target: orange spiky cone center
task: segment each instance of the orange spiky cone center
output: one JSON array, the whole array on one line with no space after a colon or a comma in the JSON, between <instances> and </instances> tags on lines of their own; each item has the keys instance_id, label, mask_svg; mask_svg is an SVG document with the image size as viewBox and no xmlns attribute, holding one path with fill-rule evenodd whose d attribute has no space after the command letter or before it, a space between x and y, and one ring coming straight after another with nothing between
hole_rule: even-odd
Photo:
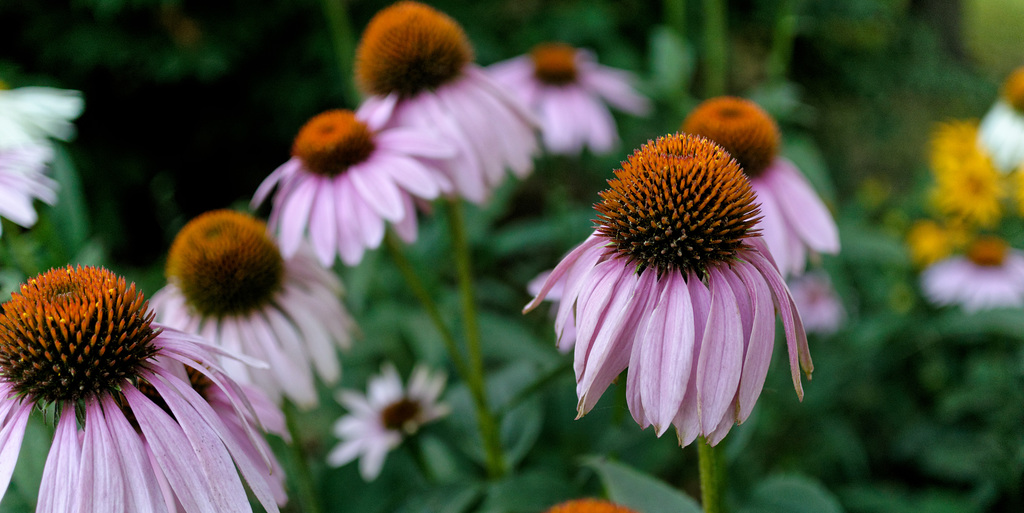
<instances>
[{"instance_id":1,"label":"orange spiky cone center","mask_svg":"<svg viewBox=\"0 0 1024 513\"><path fill-rule=\"evenodd\" d=\"M586 498L588 499L576 499L561 503L547 510L545 513L637 513L636 511L613 503L608 501Z\"/></svg>"},{"instance_id":2,"label":"orange spiky cone center","mask_svg":"<svg viewBox=\"0 0 1024 513\"><path fill-rule=\"evenodd\" d=\"M600 193L602 201L594 206L598 213L597 230L611 241L610 248L638 266L638 270L653 266L661 273L677 269L685 274L691 269L703 276L709 265L730 260L741 247L745 238L756 234L754 226L758 220L759 206L754 202L755 194L739 165L725 150L710 140L689 134L673 134L647 143L627 158L615 172L615 178L608 181L610 188Z\"/></svg>"},{"instance_id":3,"label":"orange spiky cone center","mask_svg":"<svg viewBox=\"0 0 1024 513\"><path fill-rule=\"evenodd\" d=\"M563 43L544 43L534 47L530 53L534 66L534 75L540 81L547 84L558 86L575 82L577 77L576 54L576 49Z\"/></svg>"},{"instance_id":4,"label":"orange spiky cone center","mask_svg":"<svg viewBox=\"0 0 1024 513\"><path fill-rule=\"evenodd\" d=\"M1002 265L1008 252L1009 248L1006 242L997 237L985 236L975 240L968 249L967 254L968 259L977 265L985 267L997 267Z\"/></svg>"},{"instance_id":5,"label":"orange spiky cone center","mask_svg":"<svg viewBox=\"0 0 1024 513\"><path fill-rule=\"evenodd\" d=\"M746 174L752 178L760 175L773 161L778 151L780 137L778 128L774 120L754 102L742 98L732 97L718 97L707 100L696 107L684 121L682 125L682 131L706 137L718 143L738 161Z\"/></svg>"},{"instance_id":6,"label":"orange spiky cone center","mask_svg":"<svg viewBox=\"0 0 1024 513\"><path fill-rule=\"evenodd\" d=\"M342 174L352 166L363 162L371 156L376 147L372 132L366 124L357 119L352 111L338 109L325 112L310 119L300 130L293 144L292 155L301 159L306 168L315 174L327 177L334 177Z\"/></svg>"}]
</instances>

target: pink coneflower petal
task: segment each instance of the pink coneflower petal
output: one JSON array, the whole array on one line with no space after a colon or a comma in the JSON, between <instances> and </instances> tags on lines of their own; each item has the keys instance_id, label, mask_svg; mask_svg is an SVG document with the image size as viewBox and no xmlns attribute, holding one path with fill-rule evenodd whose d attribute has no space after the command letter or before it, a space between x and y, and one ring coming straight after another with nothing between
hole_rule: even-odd
<instances>
[{"instance_id":1,"label":"pink coneflower petal","mask_svg":"<svg viewBox=\"0 0 1024 513\"><path fill-rule=\"evenodd\" d=\"M795 259L790 257L789 253L791 247L787 234L789 230L784 217L783 212L774 194L767 183L759 180L751 180L751 187L756 191L762 215L759 225L762 229L761 235L770 250L773 265L777 265L780 272L787 274L800 271L794 268Z\"/></svg>"},{"instance_id":2,"label":"pink coneflower petal","mask_svg":"<svg viewBox=\"0 0 1024 513\"><path fill-rule=\"evenodd\" d=\"M0 401L0 420L3 424L3 428L0 432L0 498L5 493L9 485L21 447L29 416L32 410L32 405L29 401L13 400ZM9 397L10 390L5 386L1 385L5 390L4 397Z\"/></svg>"},{"instance_id":3,"label":"pink coneflower petal","mask_svg":"<svg viewBox=\"0 0 1024 513\"><path fill-rule=\"evenodd\" d=\"M727 271L711 269L708 277L711 294L711 304L697 365L697 379L698 409L702 431L709 433L713 431L724 414L736 392L742 369L743 347L743 328L735 294L722 274Z\"/></svg>"},{"instance_id":4,"label":"pink coneflower petal","mask_svg":"<svg viewBox=\"0 0 1024 513\"><path fill-rule=\"evenodd\" d=\"M318 179L310 177L296 182L295 188L288 197L288 201L284 205L281 212L281 226L279 242L283 256L289 256L295 254L298 250L310 216L313 199L317 191L317 183Z\"/></svg>"},{"instance_id":5,"label":"pink coneflower petal","mask_svg":"<svg viewBox=\"0 0 1024 513\"><path fill-rule=\"evenodd\" d=\"M785 218L790 221L792 228L808 246L816 251L824 253L838 253L840 246L838 231L830 213L810 184L788 159L778 158L771 166L775 172L766 171L764 177L769 183L778 199Z\"/></svg>"},{"instance_id":6,"label":"pink coneflower petal","mask_svg":"<svg viewBox=\"0 0 1024 513\"><path fill-rule=\"evenodd\" d=\"M324 267L330 267L334 260L337 246L337 240L338 228L335 214L336 206L333 192L330 187L322 187L316 192L309 225L310 238L317 258Z\"/></svg>"},{"instance_id":7,"label":"pink coneflower petal","mask_svg":"<svg viewBox=\"0 0 1024 513\"><path fill-rule=\"evenodd\" d=\"M763 387L773 352L775 327L775 313L772 300L772 293L765 281L759 278L759 273L746 262L741 262L733 267L740 278L752 303L753 312L749 340L746 350L737 398L737 420L742 423L749 415Z\"/></svg>"},{"instance_id":8,"label":"pink coneflower petal","mask_svg":"<svg viewBox=\"0 0 1024 513\"><path fill-rule=\"evenodd\" d=\"M81 459L81 445L74 410L70 408L65 408L56 426L53 442L45 464L39 491L48 491L39 495L37 513L63 513L75 510L75 498L78 486L79 466Z\"/></svg>"},{"instance_id":9,"label":"pink coneflower petal","mask_svg":"<svg viewBox=\"0 0 1024 513\"><path fill-rule=\"evenodd\" d=\"M581 74L581 82L588 88L596 92L607 102L620 110L637 115L645 115L651 111L652 107L650 100L637 93L634 87L635 78L633 74L619 70L601 66L586 66L589 71Z\"/></svg>"},{"instance_id":10,"label":"pink coneflower petal","mask_svg":"<svg viewBox=\"0 0 1024 513\"><path fill-rule=\"evenodd\" d=\"M691 367L689 378L685 385L685 391L684 398L673 424L676 428L679 441L681 446L689 445L701 434L698 383L698 372ZM690 296L694 319L708 319L711 307L711 293L695 273L691 272L687 284ZM694 329L694 336L695 344L693 350L694 358L698 357L703 349L703 345L707 323L695 322Z\"/></svg>"},{"instance_id":11,"label":"pink coneflower petal","mask_svg":"<svg viewBox=\"0 0 1024 513\"><path fill-rule=\"evenodd\" d=\"M135 430L121 412L112 398L106 397L102 403L106 426L112 446L116 448L122 466L126 489L133 503L129 511L137 511L141 513L166 511L159 506L164 505L161 489L156 477L148 470L151 466L147 453Z\"/></svg>"},{"instance_id":12,"label":"pink coneflower petal","mask_svg":"<svg viewBox=\"0 0 1024 513\"><path fill-rule=\"evenodd\" d=\"M684 398L686 389L678 384L688 381L694 354L695 336L692 302L683 274L674 272L662 278L658 285L660 291L656 304L643 329L645 343L635 342L633 354L630 360L630 368L641 376L638 383L641 402L648 421L653 425L658 436L662 435L670 426ZM653 343L657 340L670 340L675 342L666 344Z\"/></svg>"}]
</instances>

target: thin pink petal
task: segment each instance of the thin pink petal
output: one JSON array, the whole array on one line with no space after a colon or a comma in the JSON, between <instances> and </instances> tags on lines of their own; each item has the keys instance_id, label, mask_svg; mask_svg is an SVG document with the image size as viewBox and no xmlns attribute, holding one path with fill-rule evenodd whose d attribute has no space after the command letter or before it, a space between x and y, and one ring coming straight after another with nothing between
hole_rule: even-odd
<instances>
[{"instance_id":1,"label":"thin pink petal","mask_svg":"<svg viewBox=\"0 0 1024 513\"><path fill-rule=\"evenodd\" d=\"M743 350L743 330L736 298L727 281L721 273L727 271L711 268L708 272L709 288L711 292L711 308L709 313L697 366L697 375L698 407L700 419L701 431L706 434L711 432L725 413L738 387L742 368Z\"/></svg>"}]
</instances>

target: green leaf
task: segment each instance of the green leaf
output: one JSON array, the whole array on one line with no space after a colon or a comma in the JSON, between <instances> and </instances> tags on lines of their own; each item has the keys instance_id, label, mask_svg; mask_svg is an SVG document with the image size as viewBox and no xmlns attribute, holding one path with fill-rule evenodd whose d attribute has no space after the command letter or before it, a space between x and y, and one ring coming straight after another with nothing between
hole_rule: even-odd
<instances>
[{"instance_id":1,"label":"green leaf","mask_svg":"<svg viewBox=\"0 0 1024 513\"><path fill-rule=\"evenodd\" d=\"M651 78L653 87L667 97L674 97L687 90L692 79L696 61L694 49L687 41L669 27L659 26L654 28L651 34L649 44L650 48Z\"/></svg>"},{"instance_id":2,"label":"green leaf","mask_svg":"<svg viewBox=\"0 0 1024 513\"><path fill-rule=\"evenodd\" d=\"M741 509L739 513L840 513L844 511L835 497L817 482L805 477L793 475L772 477L758 485L747 505Z\"/></svg>"},{"instance_id":3,"label":"green leaf","mask_svg":"<svg viewBox=\"0 0 1024 513\"><path fill-rule=\"evenodd\" d=\"M589 457L583 463L594 469L598 474L611 501L643 513L698 513L702 511L698 503L687 495L654 477L623 464L605 460L599 457Z\"/></svg>"}]
</instances>

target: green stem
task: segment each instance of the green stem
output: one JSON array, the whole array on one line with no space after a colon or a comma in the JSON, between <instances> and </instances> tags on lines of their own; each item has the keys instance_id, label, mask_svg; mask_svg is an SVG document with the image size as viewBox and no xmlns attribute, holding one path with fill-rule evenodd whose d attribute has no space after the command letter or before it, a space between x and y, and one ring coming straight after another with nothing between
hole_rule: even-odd
<instances>
[{"instance_id":1,"label":"green stem","mask_svg":"<svg viewBox=\"0 0 1024 513\"><path fill-rule=\"evenodd\" d=\"M681 38L685 38L686 34L686 0L664 0L664 12L665 24L671 28Z\"/></svg>"},{"instance_id":2,"label":"green stem","mask_svg":"<svg viewBox=\"0 0 1024 513\"><path fill-rule=\"evenodd\" d=\"M726 91L728 39L727 32L727 24L725 0L703 0L703 4L705 16L704 31L705 75L704 88L704 97L709 98L724 95Z\"/></svg>"},{"instance_id":3,"label":"green stem","mask_svg":"<svg viewBox=\"0 0 1024 513\"><path fill-rule=\"evenodd\" d=\"M475 304L473 276L469 245L467 239L461 201L457 198L448 201L448 216L457 270L463 313L463 323L467 344L470 372L467 382L476 406L478 424L485 450L489 477L496 478L502 476L505 471L504 457L496 421L487 404L486 389L484 377L480 335Z\"/></svg>"},{"instance_id":4,"label":"green stem","mask_svg":"<svg viewBox=\"0 0 1024 513\"><path fill-rule=\"evenodd\" d=\"M299 473L295 480L298 491L302 511L310 513L318 513L322 511L315 491L312 473L308 460L303 452L297 418L298 413L296 408L288 399L284 399L282 409L285 416L286 426L291 437L291 441L289 445L294 466Z\"/></svg>"},{"instance_id":5,"label":"green stem","mask_svg":"<svg viewBox=\"0 0 1024 513\"><path fill-rule=\"evenodd\" d=\"M722 507L721 487L722 474L723 470L714 447L708 444L706 439L702 435L697 441L702 504L704 513L720 513L724 511Z\"/></svg>"},{"instance_id":6,"label":"green stem","mask_svg":"<svg viewBox=\"0 0 1024 513\"><path fill-rule=\"evenodd\" d=\"M347 0L322 0L324 13L328 23L340 71L345 78L342 81L345 86L345 93L350 104L354 107L360 103L361 96L354 82L354 57L356 46L356 39L354 35L345 4Z\"/></svg>"},{"instance_id":7,"label":"green stem","mask_svg":"<svg viewBox=\"0 0 1024 513\"><path fill-rule=\"evenodd\" d=\"M468 381L470 377L470 371L461 354L454 337L445 323L438 307L431 297L416 271L404 255L401 243L389 229L386 235L385 239L390 255L402 274L412 292L418 299L439 332L458 374Z\"/></svg>"},{"instance_id":8,"label":"green stem","mask_svg":"<svg viewBox=\"0 0 1024 513\"><path fill-rule=\"evenodd\" d=\"M781 0L773 32L773 40L767 64L767 77L769 82L774 82L783 79L787 73L791 59L797 24L796 5L796 0Z\"/></svg>"}]
</instances>

